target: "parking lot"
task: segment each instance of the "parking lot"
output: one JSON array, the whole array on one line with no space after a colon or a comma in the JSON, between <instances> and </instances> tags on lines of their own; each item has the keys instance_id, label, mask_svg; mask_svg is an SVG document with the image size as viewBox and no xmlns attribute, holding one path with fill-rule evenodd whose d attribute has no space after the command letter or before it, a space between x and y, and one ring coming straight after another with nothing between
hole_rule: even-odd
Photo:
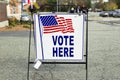
<instances>
[{"instance_id":1,"label":"parking lot","mask_svg":"<svg viewBox=\"0 0 120 80\"><path fill-rule=\"evenodd\" d=\"M88 80L120 80L120 32L119 19L107 18L103 18L94 16L91 12L90 15L89 20L88 45ZM17 31L13 32L0 32L0 65L0 79L3 80L27 80L27 63L28 53L29 35L29 31ZM42 64L38 71L34 69L32 63L30 66L30 80L86 80L85 77L85 65L81 64ZM31 53L31 61L34 61L35 59L35 54L33 37L32 36ZM117 26L116 24L108 24L108 22L111 23L112 20L115 23L116 22L118 22ZM105 22L106 20L106 24Z\"/></svg>"}]
</instances>

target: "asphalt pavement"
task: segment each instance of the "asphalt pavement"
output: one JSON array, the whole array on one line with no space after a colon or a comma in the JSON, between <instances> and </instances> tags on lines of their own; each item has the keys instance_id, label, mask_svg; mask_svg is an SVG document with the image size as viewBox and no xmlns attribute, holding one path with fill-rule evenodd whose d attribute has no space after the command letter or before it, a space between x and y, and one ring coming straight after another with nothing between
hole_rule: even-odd
<instances>
[{"instance_id":1,"label":"asphalt pavement","mask_svg":"<svg viewBox=\"0 0 120 80\"><path fill-rule=\"evenodd\" d=\"M89 21L88 44L88 80L120 80L120 26L104 24L97 22L93 20L94 21ZM17 31L15 32L0 32L0 80L27 80L27 64L28 54L29 36L29 32L27 31ZM32 63L30 66L30 80L86 80L85 77L86 77L85 65L81 64L42 64L38 71L34 69ZM31 51L31 61L34 61L35 59L34 41L32 36Z\"/></svg>"},{"instance_id":2,"label":"asphalt pavement","mask_svg":"<svg viewBox=\"0 0 120 80\"><path fill-rule=\"evenodd\" d=\"M5 32L0 32L0 37L28 37L29 35L29 31L3 31Z\"/></svg>"}]
</instances>

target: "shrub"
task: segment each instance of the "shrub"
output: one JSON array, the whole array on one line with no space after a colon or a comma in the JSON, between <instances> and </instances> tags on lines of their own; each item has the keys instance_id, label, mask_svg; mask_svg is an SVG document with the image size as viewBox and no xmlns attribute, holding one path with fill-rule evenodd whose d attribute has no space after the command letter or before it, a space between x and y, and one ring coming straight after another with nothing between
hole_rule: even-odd
<instances>
[{"instance_id":1,"label":"shrub","mask_svg":"<svg viewBox=\"0 0 120 80\"><path fill-rule=\"evenodd\" d=\"M14 17L10 18L8 18L9 24L9 26L15 27L15 26L20 24L20 21L18 20Z\"/></svg>"}]
</instances>

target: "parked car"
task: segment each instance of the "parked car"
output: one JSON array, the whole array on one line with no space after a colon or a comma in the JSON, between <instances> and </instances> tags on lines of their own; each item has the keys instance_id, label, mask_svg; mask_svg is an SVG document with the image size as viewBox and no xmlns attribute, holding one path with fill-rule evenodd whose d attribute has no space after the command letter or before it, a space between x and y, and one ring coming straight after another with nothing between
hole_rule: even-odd
<instances>
[{"instance_id":1,"label":"parked car","mask_svg":"<svg viewBox=\"0 0 120 80\"><path fill-rule=\"evenodd\" d=\"M103 11L101 12L100 12L99 16L104 17L108 17L109 15L109 11Z\"/></svg>"},{"instance_id":2,"label":"parked car","mask_svg":"<svg viewBox=\"0 0 120 80\"><path fill-rule=\"evenodd\" d=\"M113 17L113 15L117 12L113 10L111 11L109 11L109 17Z\"/></svg>"},{"instance_id":3,"label":"parked car","mask_svg":"<svg viewBox=\"0 0 120 80\"><path fill-rule=\"evenodd\" d=\"M20 21L30 21L31 19L29 15L27 14L22 14L21 17Z\"/></svg>"},{"instance_id":4,"label":"parked car","mask_svg":"<svg viewBox=\"0 0 120 80\"><path fill-rule=\"evenodd\" d=\"M15 17L13 16L8 16L7 15L8 19L13 18Z\"/></svg>"},{"instance_id":5,"label":"parked car","mask_svg":"<svg viewBox=\"0 0 120 80\"><path fill-rule=\"evenodd\" d=\"M120 17L120 12L116 12L113 17Z\"/></svg>"}]
</instances>

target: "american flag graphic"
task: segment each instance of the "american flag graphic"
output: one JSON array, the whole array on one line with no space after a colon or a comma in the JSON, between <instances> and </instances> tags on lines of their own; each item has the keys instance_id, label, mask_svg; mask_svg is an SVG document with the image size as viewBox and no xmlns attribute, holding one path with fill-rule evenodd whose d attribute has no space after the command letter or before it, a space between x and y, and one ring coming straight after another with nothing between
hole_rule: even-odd
<instances>
[{"instance_id":1,"label":"american flag graphic","mask_svg":"<svg viewBox=\"0 0 120 80\"><path fill-rule=\"evenodd\" d=\"M63 18L65 17L51 16L40 16L40 18L39 18L43 26L43 33L45 34L58 32L62 32L64 34L65 33L69 33L67 32L71 33L74 33L73 24L72 23L72 19L68 18L68 19Z\"/></svg>"}]
</instances>

